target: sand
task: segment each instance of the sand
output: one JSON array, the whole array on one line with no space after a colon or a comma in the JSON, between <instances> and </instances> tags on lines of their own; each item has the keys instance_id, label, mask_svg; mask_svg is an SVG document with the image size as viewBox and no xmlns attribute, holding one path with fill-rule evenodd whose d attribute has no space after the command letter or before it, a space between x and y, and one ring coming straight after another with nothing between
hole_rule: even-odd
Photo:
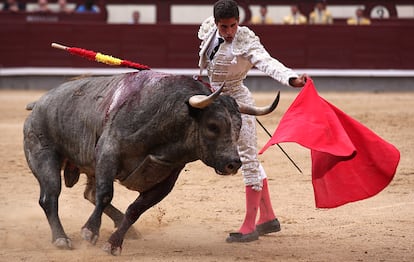
<instances>
[{"instance_id":1,"label":"sand","mask_svg":"<svg viewBox=\"0 0 414 262\"><path fill-rule=\"evenodd\" d=\"M137 235L130 235L125 239L121 256L113 257L100 249L113 231L113 223L104 215L99 239L95 247L80 238L80 230L92 211L93 206L83 198L85 180L83 174L78 184L71 188L63 188L60 199L60 216L64 227L74 246L74 250L60 250L51 245L51 232L43 211L38 204L39 185L27 166L22 148L22 125L29 112L24 110L26 104L40 97L46 91L10 90L0 90L0 261L207 261L414 261L414 93L334 92L320 93L323 97L397 147L401 153L401 160L394 179L388 187L374 197L332 209L315 209L311 178L310 151L296 144L281 144L302 170L304 174L300 174L275 145L259 157L269 176L269 184L273 205L282 226L281 232L262 237L256 242L229 244L224 241L228 233L238 229L244 217L244 186L240 174L225 177L216 175L213 170L199 161L188 164L180 176L172 193L160 203L149 210L133 225ZM283 114L297 95L296 91L282 91L281 101L277 110L269 116L260 117L261 122L272 132ZM116 184L113 204L123 211L137 197L137 193ZM274 93L254 93L258 105L268 104ZM259 148L269 140L267 134L259 128Z\"/></svg>"}]
</instances>

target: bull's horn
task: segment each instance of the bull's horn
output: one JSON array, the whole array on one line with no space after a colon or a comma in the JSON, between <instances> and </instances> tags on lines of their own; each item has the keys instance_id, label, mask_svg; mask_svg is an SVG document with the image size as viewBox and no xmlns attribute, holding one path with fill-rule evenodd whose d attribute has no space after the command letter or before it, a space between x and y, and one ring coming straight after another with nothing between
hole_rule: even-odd
<instances>
[{"instance_id":1,"label":"bull's horn","mask_svg":"<svg viewBox=\"0 0 414 262\"><path fill-rule=\"evenodd\" d=\"M277 107L280 97L280 91L279 91L275 99L271 105L262 107L251 106L246 104L240 103L238 103L240 112L245 114L258 116L263 115L269 114L270 113Z\"/></svg>"},{"instance_id":2,"label":"bull's horn","mask_svg":"<svg viewBox=\"0 0 414 262\"><path fill-rule=\"evenodd\" d=\"M206 107L212 103L220 94L221 93L224 86L224 82L222 85L222 86L213 93L208 96L206 95L196 95L192 96L189 100L189 103L192 107L202 109Z\"/></svg>"}]
</instances>

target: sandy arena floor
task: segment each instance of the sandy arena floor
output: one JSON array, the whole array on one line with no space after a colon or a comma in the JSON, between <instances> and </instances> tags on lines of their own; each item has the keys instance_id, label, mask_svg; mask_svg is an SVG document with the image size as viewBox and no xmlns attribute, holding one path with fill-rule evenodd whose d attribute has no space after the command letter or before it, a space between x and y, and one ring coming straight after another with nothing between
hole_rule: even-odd
<instances>
[{"instance_id":1,"label":"sandy arena floor","mask_svg":"<svg viewBox=\"0 0 414 262\"><path fill-rule=\"evenodd\" d=\"M28 112L24 110L26 104L40 97L45 91L0 91L0 261L200 261L414 261L414 93L352 93L330 92L320 93L323 97L397 147L401 153L401 159L395 178L385 190L372 198L329 210L315 209L310 173L310 151L295 144L281 144L304 172L303 176L298 172L276 146L270 148L260 158L268 174L273 205L282 225L282 231L272 235L261 237L259 241L243 244L226 244L225 239L229 232L237 230L244 216L244 188L240 174L228 177L217 176L212 169L205 166L199 161L188 164L182 173L173 191L167 198L144 214L134 225L138 236L127 238L124 242L122 256L112 257L100 249L113 230L112 222L104 216L100 238L94 247L80 238L80 230L92 211L92 205L83 199L84 177L73 189L63 188L60 200L60 214L64 228L73 242L74 250L58 250L51 243L51 233L45 215L38 204L39 186L27 166L22 149L22 125ZM281 101L277 110L269 116L259 118L272 133L281 116L296 96L296 91L282 92ZM113 204L123 210L137 197L137 193L128 190L116 184ZM254 95L259 106L269 103L274 93L259 93ZM259 147L263 146L269 138L259 126Z\"/></svg>"}]
</instances>

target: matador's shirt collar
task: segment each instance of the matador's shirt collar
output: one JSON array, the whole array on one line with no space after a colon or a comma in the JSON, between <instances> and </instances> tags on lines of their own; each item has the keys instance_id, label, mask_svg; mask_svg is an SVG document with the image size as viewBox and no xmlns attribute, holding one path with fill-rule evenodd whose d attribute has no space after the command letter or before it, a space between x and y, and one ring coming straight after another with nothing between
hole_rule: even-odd
<instances>
[{"instance_id":1,"label":"matador's shirt collar","mask_svg":"<svg viewBox=\"0 0 414 262\"><path fill-rule=\"evenodd\" d=\"M236 56L241 55L248 52L248 50L256 45L261 45L259 39L252 30L244 26L239 26L234 39L232 43L232 54ZM217 27L214 20L213 15L204 21L201 25L198 32L198 38L203 41L200 46L200 50L205 50L205 46L208 45L213 37L213 34L217 31Z\"/></svg>"}]
</instances>

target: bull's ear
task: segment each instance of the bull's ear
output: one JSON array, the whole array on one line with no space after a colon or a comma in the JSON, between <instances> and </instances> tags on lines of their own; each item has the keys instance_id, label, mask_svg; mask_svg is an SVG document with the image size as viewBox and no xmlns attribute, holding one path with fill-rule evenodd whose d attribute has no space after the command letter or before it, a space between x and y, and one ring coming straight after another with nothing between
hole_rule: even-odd
<instances>
[{"instance_id":1,"label":"bull's ear","mask_svg":"<svg viewBox=\"0 0 414 262\"><path fill-rule=\"evenodd\" d=\"M258 107L247 105L242 103L238 103L240 112L245 114L258 116L263 115L265 115L271 113L277 106L280 99L280 91L278 91L278 93L272 104L267 106L262 107Z\"/></svg>"},{"instance_id":2,"label":"bull's ear","mask_svg":"<svg viewBox=\"0 0 414 262\"><path fill-rule=\"evenodd\" d=\"M213 93L208 96L206 95L195 95L189 98L189 103L192 107L202 109L208 106L209 105L219 96L223 89L224 85L224 83L223 82L222 86Z\"/></svg>"}]
</instances>

